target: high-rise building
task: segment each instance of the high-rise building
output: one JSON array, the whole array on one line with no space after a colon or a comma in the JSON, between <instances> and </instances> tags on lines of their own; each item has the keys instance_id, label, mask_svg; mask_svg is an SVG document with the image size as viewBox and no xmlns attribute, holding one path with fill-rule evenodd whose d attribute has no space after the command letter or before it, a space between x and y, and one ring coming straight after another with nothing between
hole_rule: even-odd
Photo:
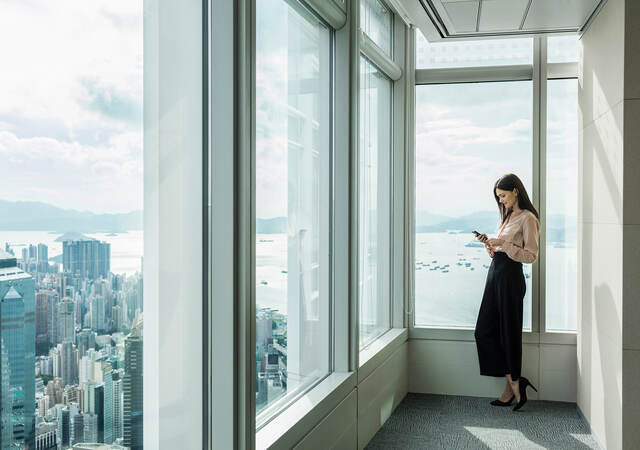
<instances>
[{"instance_id":1,"label":"high-rise building","mask_svg":"<svg viewBox=\"0 0 640 450\"><path fill-rule=\"evenodd\" d=\"M66 297L57 305L57 316L56 320L57 326L57 343L62 343L66 341L75 342L75 326L74 303L70 298Z\"/></svg>"},{"instance_id":2,"label":"high-rise building","mask_svg":"<svg viewBox=\"0 0 640 450\"><path fill-rule=\"evenodd\" d=\"M11 391L13 418L13 434L10 441L18 446L31 448L35 447L35 290L34 281L31 276L18 268L16 258L0 250L0 330L0 337L5 347L9 380L8 386ZM4 381L0 384L0 388L6 389L7 385ZM4 399L8 394L1 392L0 399ZM4 424L7 419L3 417L0 422Z\"/></svg>"},{"instance_id":3,"label":"high-rise building","mask_svg":"<svg viewBox=\"0 0 640 450\"><path fill-rule=\"evenodd\" d=\"M13 438L12 422L12 393L10 388L8 354L7 350L4 344L4 339L0 339L0 347L1 355L0 364L1 362L0 371L0 438L2 443L11 443Z\"/></svg>"},{"instance_id":4,"label":"high-rise building","mask_svg":"<svg viewBox=\"0 0 640 450\"><path fill-rule=\"evenodd\" d=\"M69 444L72 446L77 443L85 442L84 439L84 426L85 428L84 419L84 414L78 413L71 419L70 428L70 440Z\"/></svg>"},{"instance_id":5,"label":"high-rise building","mask_svg":"<svg viewBox=\"0 0 640 450\"><path fill-rule=\"evenodd\" d=\"M57 445L56 426L55 422L44 422L38 424L36 428L36 443L35 450L55 450L59 447Z\"/></svg>"},{"instance_id":6,"label":"high-rise building","mask_svg":"<svg viewBox=\"0 0 640 450\"><path fill-rule=\"evenodd\" d=\"M36 261L37 259L37 247L32 244L29 244L28 251L28 257L30 261Z\"/></svg>"},{"instance_id":7,"label":"high-rise building","mask_svg":"<svg viewBox=\"0 0 640 450\"><path fill-rule=\"evenodd\" d=\"M45 273L49 272L48 253L48 248L45 244L39 243L37 246L37 259L36 266L38 272Z\"/></svg>"},{"instance_id":8,"label":"high-rise building","mask_svg":"<svg viewBox=\"0 0 640 450\"><path fill-rule=\"evenodd\" d=\"M104 442L110 444L117 439L122 437L122 378L125 372L121 369L108 371L104 376Z\"/></svg>"},{"instance_id":9,"label":"high-rise building","mask_svg":"<svg viewBox=\"0 0 640 450\"><path fill-rule=\"evenodd\" d=\"M92 443L99 442L98 435L98 415L91 413L82 413L84 425L84 433L83 442Z\"/></svg>"},{"instance_id":10,"label":"high-rise building","mask_svg":"<svg viewBox=\"0 0 640 450\"><path fill-rule=\"evenodd\" d=\"M41 290L36 293L35 300L35 304L36 336L36 353L39 355L46 354L49 348L49 317L48 312L49 304L48 291Z\"/></svg>"},{"instance_id":11,"label":"high-rise building","mask_svg":"<svg viewBox=\"0 0 640 450\"><path fill-rule=\"evenodd\" d=\"M50 345L54 345L58 343L57 334L57 306L59 302L59 297L57 292L51 289L47 291L48 297L48 338Z\"/></svg>"},{"instance_id":12,"label":"high-rise building","mask_svg":"<svg viewBox=\"0 0 640 450\"><path fill-rule=\"evenodd\" d=\"M143 353L142 320L140 320L135 323L131 332L125 341L125 362L123 384L123 445L129 447L133 450L142 450L143 446Z\"/></svg>"},{"instance_id":13,"label":"high-rise building","mask_svg":"<svg viewBox=\"0 0 640 450\"><path fill-rule=\"evenodd\" d=\"M42 243L37 244L37 261L40 262L47 262L49 258L48 257L48 246Z\"/></svg>"},{"instance_id":14,"label":"high-rise building","mask_svg":"<svg viewBox=\"0 0 640 450\"><path fill-rule=\"evenodd\" d=\"M105 312L106 306L105 298L101 295L94 295L90 297L91 321L91 329L98 331L106 331L106 316Z\"/></svg>"},{"instance_id":15,"label":"high-rise building","mask_svg":"<svg viewBox=\"0 0 640 450\"><path fill-rule=\"evenodd\" d=\"M74 383L74 360L73 362L74 355L74 347L71 341L67 340L62 343L63 344L58 344L58 348L60 357L60 376L62 380L62 386L65 387Z\"/></svg>"},{"instance_id":16,"label":"high-rise building","mask_svg":"<svg viewBox=\"0 0 640 450\"><path fill-rule=\"evenodd\" d=\"M95 240L84 240L82 241L63 241L63 268L65 272L79 275L88 279L107 278L110 272L110 243L102 242Z\"/></svg>"},{"instance_id":17,"label":"high-rise building","mask_svg":"<svg viewBox=\"0 0 640 450\"><path fill-rule=\"evenodd\" d=\"M81 356L84 356L87 351L95 348L96 340L96 333L90 329L85 328L80 331L76 336L77 340L77 347L79 352Z\"/></svg>"},{"instance_id":18,"label":"high-rise building","mask_svg":"<svg viewBox=\"0 0 640 450\"><path fill-rule=\"evenodd\" d=\"M119 331L122 329L122 310L120 306L116 305L111 308L111 315L113 327L114 330Z\"/></svg>"}]
</instances>

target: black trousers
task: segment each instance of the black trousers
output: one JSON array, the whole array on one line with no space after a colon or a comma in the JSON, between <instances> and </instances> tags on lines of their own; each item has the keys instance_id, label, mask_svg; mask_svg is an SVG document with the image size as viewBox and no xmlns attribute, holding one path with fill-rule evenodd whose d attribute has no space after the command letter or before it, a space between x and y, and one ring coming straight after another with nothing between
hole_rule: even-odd
<instances>
[{"instance_id":1,"label":"black trousers","mask_svg":"<svg viewBox=\"0 0 640 450\"><path fill-rule=\"evenodd\" d=\"M506 253L498 252L494 257L488 272L485 288L475 330L475 335L481 375L500 377L510 374L514 382L521 376L522 350L523 301L526 290L526 286L521 263L514 261L508 257Z\"/></svg>"}]
</instances>

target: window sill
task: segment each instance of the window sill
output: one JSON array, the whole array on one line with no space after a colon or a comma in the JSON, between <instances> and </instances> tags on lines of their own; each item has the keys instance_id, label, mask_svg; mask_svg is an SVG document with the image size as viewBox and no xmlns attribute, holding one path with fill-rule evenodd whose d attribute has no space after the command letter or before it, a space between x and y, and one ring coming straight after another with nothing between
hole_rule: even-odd
<instances>
[{"instance_id":1,"label":"window sill","mask_svg":"<svg viewBox=\"0 0 640 450\"><path fill-rule=\"evenodd\" d=\"M362 381L369 375L398 348L407 340L409 336L407 328L392 328L383 334L360 351L359 359L358 382Z\"/></svg>"},{"instance_id":2,"label":"window sill","mask_svg":"<svg viewBox=\"0 0 640 450\"><path fill-rule=\"evenodd\" d=\"M436 328L415 327L410 329L409 335L409 339L416 340L434 340L475 342L474 329ZM546 333L532 332L524 331L522 337L523 344L544 344L567 345L576 345L577 341L576 333L544 332Z\"/></svg>"},{"instance_id":3,"label":"window sill","mask_svg":"<svg viewBox=\"0 0 640 450\"><path fill-rule=\"evenodd\" d=\"M315 387L297 400L256 432L256 449L267 449L272 447L285 448L291 448L309 432L356 387L356 372L333 372Z\"/></svg>"}]
</instances>

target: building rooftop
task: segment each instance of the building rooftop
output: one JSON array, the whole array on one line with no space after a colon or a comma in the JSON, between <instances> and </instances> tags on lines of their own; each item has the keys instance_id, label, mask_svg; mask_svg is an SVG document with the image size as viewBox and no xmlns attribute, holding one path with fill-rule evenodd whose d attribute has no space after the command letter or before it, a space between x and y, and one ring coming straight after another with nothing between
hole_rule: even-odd
<instances>
[{"instance_id":1,"label":"building rooftop","mask_svg":"<svg viewBox=\"0 0 640 450\"><path fill-rule=\"evenodd\" d=\"M2 250L0 250L0 269L5 268L12 267L16 267L17 265L17 261L16 257Z\"/></svg>"}]
</instances>

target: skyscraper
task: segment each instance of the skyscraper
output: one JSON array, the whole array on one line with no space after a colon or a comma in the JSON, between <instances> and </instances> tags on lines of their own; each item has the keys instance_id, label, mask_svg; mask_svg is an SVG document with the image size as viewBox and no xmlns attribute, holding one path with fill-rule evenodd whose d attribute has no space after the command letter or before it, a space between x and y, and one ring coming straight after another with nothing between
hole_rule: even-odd
<instances>
[{"instance_id":1,"label":"skyscraper","mask_svg":"<svg viewBox=\"0 0 640 450\"><path fill-rule=\"evenodd\" d=\"M74 354L73 350L74 350L72 342L69 340L67 340L62 343L58 345L60 357L60 361L62 385L64 387L73 384L74 380L74 361L73 363Z\"/></svg>"},{"instance_id":2,"label":"skyscraper","mask_svg":"<svg viewBox=\"0 0 640 450\"><path fill-rule=\"evenodd\" d=\"M37 261L40 262L47 262L48 260L48 249L47 245L40 243L37 246Z\"/></svg>"},{"instance_id":3,"label":"skyscraper","mask_svg":"<svg viewBox=\"0 0 640 450\"><path fill-rule=\"evenodd\" d=\"M122 437L122 378L124 371L120 369L118 370L110 370L104 374L104 442L110 444L120 437Z\"/></svg>"},{"instance_id":4,"label":"skyscraper","mask_svg":"<svg viewBox=\"0 0 640 450\"><path fill-rule=\"evenodd\" d=\"M143 350L142 327L142 319L136 321L131 332L125 341L125 373L123 381L123 444L133 450L141 450L143 447Z\"/></svg>"},{"instance_id":5,"label":"skyscraper","mask_svg":"<svg viewBox=\"0 0 640 450\"><path fill-rule=\"evenodd\" d=\"M110 243L102 242L95 240L85 240L83 241L63 241L63 268L65 272L79 275L90 279L107 278L110 271Z\"/></svg>"},{"instance_id":6,"label":"skyscraper","mask_svg":"<svg viewBox=\"0 0 640 450\"><path fill-rule=\"evenodd\" d=\"M10 388L8 354L7 350L4 344L4 339L0 339L1 360L0 373L0 437L1 441L0 442L10 444L13 438L12 423L12 393Z\"/></svg>"},{"instance_id":7,"label":"skyscraper","mask_svg":"<svg viewBox=\"0 0 640 450\"><path fill-rule=\"evenodd\" d=\"M0 251L0 326L0 338L4 344L7 360L10 394L12 398L13 424L13 435L10 440L18 445L31 448L35 447L35 289L32 277L18 268L16 258L4 252ZM6 382L1 382L0 388L6 389ZM0 399L4 399L8 394L1 392ZM0 422L5 423L4 416Z\"/></svg>"},{"instance_id":8,"label":"skyscraper","mask_svg":"<svg viewBox=\"0 0 640 450\"><path fill-rule=\"evenodd\" d=\"M73 301L70 298L66 297L57 305L57 342L62 343L66 341L75 342L75 317L74 310L75 306Z\"/></svg>"},{"instance_id":9,"label":"skyscraper","mask_svg":"<svg viewBox=\"0 0 640 450\"><path fill-rule=\"evenodd\" d=\"M36 322L36 353L39 355L45 354L49 348L49 317L48 313L49 303L48 291L41 290L36 293L35 300L35 310L36 314L35 318Z\"/></svg>"},{"instance_id":10,"label":"skyscraper","mask_svg":"<svg viewBox=\"0 0 640 450\"><path fill-rule=\"evenodd\" d=\"M59 302L59 297L57 292L53 290L47 290L48 300L48 338L50 345L54 345L58 342L57 337L57 306Z\"/></svg>"}]
</instances>

